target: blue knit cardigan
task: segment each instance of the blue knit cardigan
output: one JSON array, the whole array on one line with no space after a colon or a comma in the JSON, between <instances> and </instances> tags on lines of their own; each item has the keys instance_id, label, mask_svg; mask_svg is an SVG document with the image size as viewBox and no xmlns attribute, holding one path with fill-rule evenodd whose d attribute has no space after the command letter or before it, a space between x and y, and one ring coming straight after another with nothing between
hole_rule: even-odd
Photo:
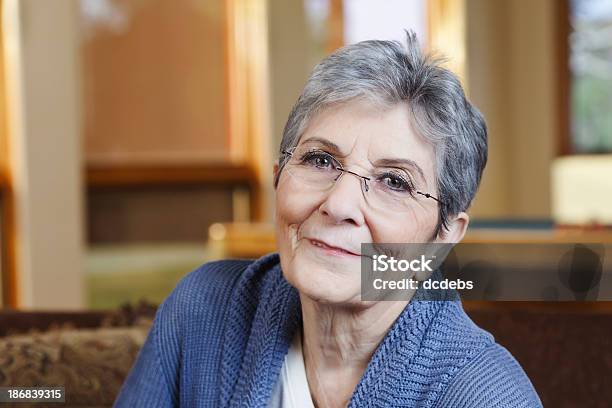
<instances>
[{"instance_id":1,"label":"blue knit cardigan","mask_svg":"<svg viewBox=\"0 0 612 408\"><path fill-rule=\"evenodd\" d=\"M283 277L277 254L270 254L255 261L229 260L207 263L185 277L158 309L152 328L115 402L115 407L266 407L294 334L302 322L299 294ZM532 385L517 361L486 332L476 326L464 312L459 301L425 301L413 300L404 309L376 350L349 403L350 407L541 407L540 401Z\"/></svg>"}]
</instances>

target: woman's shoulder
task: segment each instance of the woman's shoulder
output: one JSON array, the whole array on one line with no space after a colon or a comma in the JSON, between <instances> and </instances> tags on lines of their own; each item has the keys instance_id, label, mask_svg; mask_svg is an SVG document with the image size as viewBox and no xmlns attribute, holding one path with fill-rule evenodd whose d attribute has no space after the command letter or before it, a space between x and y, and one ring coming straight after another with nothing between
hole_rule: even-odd
<instances>
[{"instance_id":1,"label":"woman's shoulder","mask_svg":"<svg viewBox=\"0 0 612 408\"><path fill-rule=\"evenodd\" d=\"M477 326L465 312L459 302L450 302L446 304L447 313L442 324L446 331L445 338L455 345L455 356L462 355L455 363L442 396L437 406L442 407L522 407L529 408L542 406L538 396L534 388L523 369L510 352L497 342L490 333ZM461 349L461 353L456 352Z\"/></svg>"},{"instance_id":2,"label":"woman's shoulder","mask_svg":"<svg viewBox=\"0 0 612 408\"><path fill-rule=\"evenodd\" d=\"M210 367L218 367L222 355L220 351L224 348L225 329L228 313L239 309L240 302L247 301L252 304L253 299L247 299L250 293L242 296L253 282L264 280L266 276L273 276L270 272L278 262L277 254L271 254L256 260L222 260L205 263L184 277L159 307L147 340L140 353L122 394L119 406L143 406L152 401L163 397L176 404L179 399L185 397L184 391L180 391L181 381L206 381L207 388L190 387L199 390L198 395L192 397L203 400L214 398L215 391L219 386L219 376L212 375ZM153 382L159 386L159 390L150 391Z\"/></svg>"},{"instance_id":3,"label":"woman's shoulder","mask_svg":"<svg viewBox=\"0 0 612 408\"><path fill-rule=\"evenodd\" d=\"M252 285L270 275L269 271L273 270L278 261L278 254L269 254L256 260L240 259L227 259L208 262L200 266L183 277L162 303L158 309L154 323L154 328L158 333L160 343L168 342L174 344L176 349L175 339L198 338L221 336L221 323L229 313L246 301L256 305L258 293L251 289Z\"/></svg>"},{"instance_id":4,"label":"woman's shoulder","mask_svg":"<svg viewBox=\"0 0 612 408\"><path fill-rule=\"evenodd\" d=\"M278 254L272 253L255 260L251 259L227 259L212 261L203 264L182 278L164 302L164 306L180 311L183 310L187 311L195 308L199 305L208 305L212 303L227 303L232 293L242 287L252 285L256 281L266 276L266 272L274 268L278 263Z\"/></svg>"},{"instance_id":5,"label":"woman's shoulder","mask_svg":"<svg viewBox=\"0 0 612 408\"><path fill-rule=\"evenodd\" d=\"M505 407L528 408L541 408L542 404L535 389L523 369L510 352L498 343L493 343L480 352L461 369L453 377L437 407Z\"/></svg>"}]
</instances>

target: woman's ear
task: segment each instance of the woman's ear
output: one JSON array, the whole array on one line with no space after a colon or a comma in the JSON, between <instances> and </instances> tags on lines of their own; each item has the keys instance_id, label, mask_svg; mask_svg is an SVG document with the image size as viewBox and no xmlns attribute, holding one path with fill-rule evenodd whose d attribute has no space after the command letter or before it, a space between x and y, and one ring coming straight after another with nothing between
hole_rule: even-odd
<instances>
[{"instance_id":1,"label":"woman's ear","mask_svg":"<svg viewBox=\"0 0 612 408\"><path fill-rule=\"evenodd\" d=\"M463 238L466 232L469 222L469 216L466 212L461 212L454 216L448 223L448 231L445 231L442 237L438 236L435 242L446 243L459 243Z\"/></svg>"}]
</instances>

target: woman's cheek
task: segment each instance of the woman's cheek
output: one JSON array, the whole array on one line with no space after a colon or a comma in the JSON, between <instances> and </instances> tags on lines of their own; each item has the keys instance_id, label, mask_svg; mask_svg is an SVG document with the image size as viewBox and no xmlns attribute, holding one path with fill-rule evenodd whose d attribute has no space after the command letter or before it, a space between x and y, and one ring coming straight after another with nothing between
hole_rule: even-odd
<instances>
[{"instance_id":1,"label":"woman's cheek","mask_svg":"<svg viewBox=\"0 0 612 408\"><path fill-rule=\"evenodd\" d=\"M292 179L288 178L281 178L276 193L276 218L277 240L284 254L291 256L294 252L298 244L299 233L299 229L302 224L317 208L316 201L316 194L301 193L297 186L292 183Z\"/></svg>"},{"instance_id":2,"label":"woman's cheek","mask_svg":"<svg viewBox=\"0 0 612 408\"><path fill-rule=\"evenodd\" d=\"M436 218L423 208L415 208L402 213L373 215L370 219L369 225L372 236L373 242L380 243L402 243L425 242L429 239L432 232L435 227Z\"/></svg>"},{"instance_id":3,"label":"woman's cheek","mask_svg":"<svg viewBox=\"0 0 612 408\"><path fill-rule=\"evenodd\" d=\"M308 191L296 183L289 177L282 177L277 189L276 194L277 214L278 220L282 220L289 224L300 223L307 219L318 207L318 201L320 201L320 195L312 191Z\"/></svg>"}]
</instances>

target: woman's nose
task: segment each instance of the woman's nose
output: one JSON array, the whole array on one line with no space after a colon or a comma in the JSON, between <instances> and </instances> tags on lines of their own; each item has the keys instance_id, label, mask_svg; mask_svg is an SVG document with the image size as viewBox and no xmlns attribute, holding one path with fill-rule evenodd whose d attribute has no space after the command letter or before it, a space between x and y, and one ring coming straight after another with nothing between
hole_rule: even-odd
<instances>
[{"instance_id":1,"label":"woman's nose","mask_svg":"<svg viewBox=\"0 0 612 408\"><path fill-rule=\"evenodd\" d=\"M327 194L320 207L322 214L329 217L337 224L347 222L357 226L362 225L365 219L363 211L365 203L362 190L363 188L363 180L359 177L348 173L342 173L330 190L328 190Z\"/></svg>"}]
</instances>

